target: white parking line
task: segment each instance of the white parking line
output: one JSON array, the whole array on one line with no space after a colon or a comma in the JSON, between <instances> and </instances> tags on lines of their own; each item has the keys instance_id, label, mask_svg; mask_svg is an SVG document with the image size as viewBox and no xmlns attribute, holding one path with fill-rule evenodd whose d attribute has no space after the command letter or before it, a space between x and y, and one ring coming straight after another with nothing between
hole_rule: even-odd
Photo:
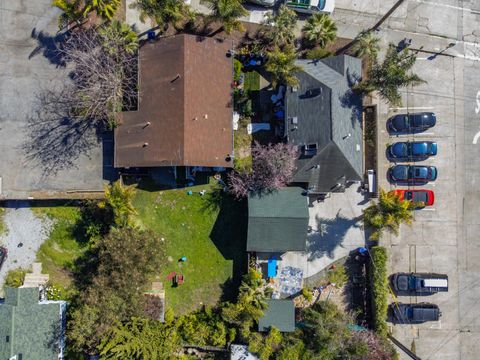
<instances>
[{"instance_id":1,"label":"white parking line","mask_svg":"<svg viewBox=\"0 0 480 360\"><path fill-rule=\"evenodd\" d=\"M414 109L420 110L424 109L422 110L434 109L434 107L392 107L388 109L391 110L416 110Z\"/></svg>"},{"instance_id":2,"label":"white parking line","mask_svg":"<svg viewBox=\"0 0 480 360\"><path fill-rule=\"evenodd\" d=\"M436 211L436 209L434 208L423 208L419 209L416 209L416 211Z\"/></svg>"},{"instance_id":3,"label":"white parking line","mask_svg":"<svg viewBox=\"0 0 480 360\"><path fill-rule=\"evenodd\" d=\"M403 137L413 136L411 137L431 136L435 136L435 133L433 132L428 132L430 133L426 133L408 134L394 134L388 135L392 138Z\"/></svg>"}]
</instances>

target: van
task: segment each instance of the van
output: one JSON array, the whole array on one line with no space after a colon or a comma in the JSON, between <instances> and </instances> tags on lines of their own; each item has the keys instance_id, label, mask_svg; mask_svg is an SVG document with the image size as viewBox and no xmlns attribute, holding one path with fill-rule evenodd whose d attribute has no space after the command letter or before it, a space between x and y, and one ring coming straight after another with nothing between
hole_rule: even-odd
<instances>
[{"instance_id":1,"label":"van","mask_svg":"<svg viewBox=\"0 0 480 360\"><path fill-rule=\"evenodd\" d=\"M392 276L392 284L395 291L412 292L423 294L426 294L440 292L448 292L448 276L441 274L412 273L397 273Z\"/></svg>"},{"instance_id":2,"label":"van","mask_svg":"<svg viewBox=\"0 0 480 360\"><path fill-rule=\"evenodd\" d=\"M406 304L398 303L390 304L390 310L392 314L393 318L396 322L405 323L421 323L429 321L438 321L442 314L438 306L439 305L428 303Z\"/></svg>"}]
</instances>

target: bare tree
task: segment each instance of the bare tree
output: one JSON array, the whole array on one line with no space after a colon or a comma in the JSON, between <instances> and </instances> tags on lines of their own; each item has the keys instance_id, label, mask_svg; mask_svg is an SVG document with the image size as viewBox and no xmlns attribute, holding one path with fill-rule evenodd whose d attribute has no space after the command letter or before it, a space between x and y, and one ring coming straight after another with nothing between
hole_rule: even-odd
<instances>
[{"instance_id":1,"label":"bare tree","mask_svg":"<svg viewBox=\"0 0 480 360\"><path fill-rule=\"evenodd\" d=\"M283 187L289 183L292 179L296 168L295 161L298 155L296 147L288 144L280 143L274 145L270 144L263 146L256 142L252 148L252 153L253 163L251 172L231 172L229 175L230 192L238 198L246 197L250 191L271 191Z\"/></svg>"},{"instance_id":2,"label":"bare tree","mask_svg":"<svg viewBox=\"0 0 480 360\"><path fill-rule=\"evenodd\" d=\"M113 125L116 123L115 114L125 108L129 109L136 107L137 95L137 55L126 47L123 41L115 42L115 38L108 36L109 32L100 32L95 29L82 29L72 33L66 41L63 47L59 50L64 59L72 68L71 77L74 85L69 93L64 94L66 102L72 105L71 112L75 117L105 121Z\"/></svg>"}]
</instances>

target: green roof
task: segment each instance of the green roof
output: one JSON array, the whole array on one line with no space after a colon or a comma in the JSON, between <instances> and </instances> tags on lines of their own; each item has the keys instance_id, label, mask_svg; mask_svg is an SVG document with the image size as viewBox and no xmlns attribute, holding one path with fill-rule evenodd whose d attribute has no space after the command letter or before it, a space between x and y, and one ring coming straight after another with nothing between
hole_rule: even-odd
<instances>
[{"instance_id":1,"label":"green roof","mask_svg":"<svg viewBox=\"0 0 480 360\"><path fill-rule=\"evenodd\" d=\"M303 189L297 187L281 188L269 193L250 193L248 200L248 213L249 211L247 246L247 251L268 252L304 251L306 247L306 242L309 216L307 198L302 194Z\"/></svg>"},{"instance_id":2,"label":"green roof","mask_svg":"<svg viewBox=\"0 0 480 360\"><path fill-rule=\"evenodd\" d=\"M62 301L45 301L39 302L39 288L15 288L5 287L6 297L4 303L0 304L0 360L7 359L16 355L18 359L20 353L23 359L38 360L59 359L60 350L63 345L64 315L66 306L66 302Z\"/></svg>"},{"instance_id":3,"label":"green roof","mask_svg":"<svg viewBox=\"0 0 480 360\"><path fill-rule=\"evenodd\" d=\"M268 331L270 327L274 327L283 332L291 332L295 331L295 309L293 301L289 300L272 299L267 301L268 307L265 311L263 317L259 318L259 323L258 325L259 331Z\"/></svg>"}]
</instances>

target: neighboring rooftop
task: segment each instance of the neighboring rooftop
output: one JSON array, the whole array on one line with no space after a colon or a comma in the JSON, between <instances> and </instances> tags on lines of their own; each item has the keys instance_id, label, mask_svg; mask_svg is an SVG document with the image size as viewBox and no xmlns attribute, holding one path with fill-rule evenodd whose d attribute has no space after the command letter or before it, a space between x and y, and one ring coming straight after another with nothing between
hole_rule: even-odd
<instances>
[{"instance_id":1,"label":"neighboring rooftop","mask_svg":"<svg viewBox=\"0 0 480 360\"><path fill-rule=\"evenodd\" d=\"M258 360L258 357L248 351L248 346L246 345L232 344L230 347L230 360Z\"/></svg>"},{"instance_id":2,"label":"neighboring rooftop","mask_svg":"<svg viewBox=\"0 0 480 360\"><path fill-rule=\"evenodd\" d=\"M268 329L272 327L278 328L277 329L282 332L291 332L295 331L295 309L293 301L291 300L269 299L271 300L267 300L268 307L265 311L263 316L259 320L258 328L261 332L270 330Z\"/></svg>"},{"instance_id":3,"label":"neighboring rooftop","mask_svg":"<svg viewBox=\"0 0 480 360\"><path fill-rule=\"evenodd\" d=\"M362 105L361 98L351 90L352 85L361 78L361 60L344 55L318 60L297 60L296 64L302 67L302 71L296 74L299 80L299 87L288 87L286 93L286 136L289 143L298 146L301 154L297 162L297 171L292 182L307 185L312 192L334 192L343 191L347 181L361 180L363 172Z\"/></svg>"},{"instance_id":4,"label":"neighboring rooftop","mask_svg":"<svg viewBox=\"0 0 480 360\"><path fill-rule=\"evenodd\" d=\"M302 194L303 189L296 187L289 187L280 189L267 193L251 193L248 198L248 224L247 251L268 252L304 251L306 247L306 243L309 217L307 198Z\"/></svg>"},{"instance_id":5,"label":"neighboring rooftop","mask_svg":"<svg viewBox=\"0 0 480 360\"><path fill-rule=\"evenodd\" d=\"M140 100L137 111L122 112L120 125L115 131L115 167L197 166L218 167L232 167L233 142L231 82L233 78L232 58L226 55L232 47L231 41L220 42L212 38L204 38L199 36L182 34L158 39L153 42L148 42L139 50L139 78Z\"/></svg>"},{"instance_id":6,"label":"neighboring rooftop","mask_svg":"<svg viewBox=\"0 0 480 360\"><path fill-rule=\"evenodd\" d=\"M1 360L10 358L36 360L63 359L64 333L66 302L62 301L39 301L39 288L15 288L5 287L5 302L0 304L0 344L0 356Z\"/></svg>"}]
</instances>

